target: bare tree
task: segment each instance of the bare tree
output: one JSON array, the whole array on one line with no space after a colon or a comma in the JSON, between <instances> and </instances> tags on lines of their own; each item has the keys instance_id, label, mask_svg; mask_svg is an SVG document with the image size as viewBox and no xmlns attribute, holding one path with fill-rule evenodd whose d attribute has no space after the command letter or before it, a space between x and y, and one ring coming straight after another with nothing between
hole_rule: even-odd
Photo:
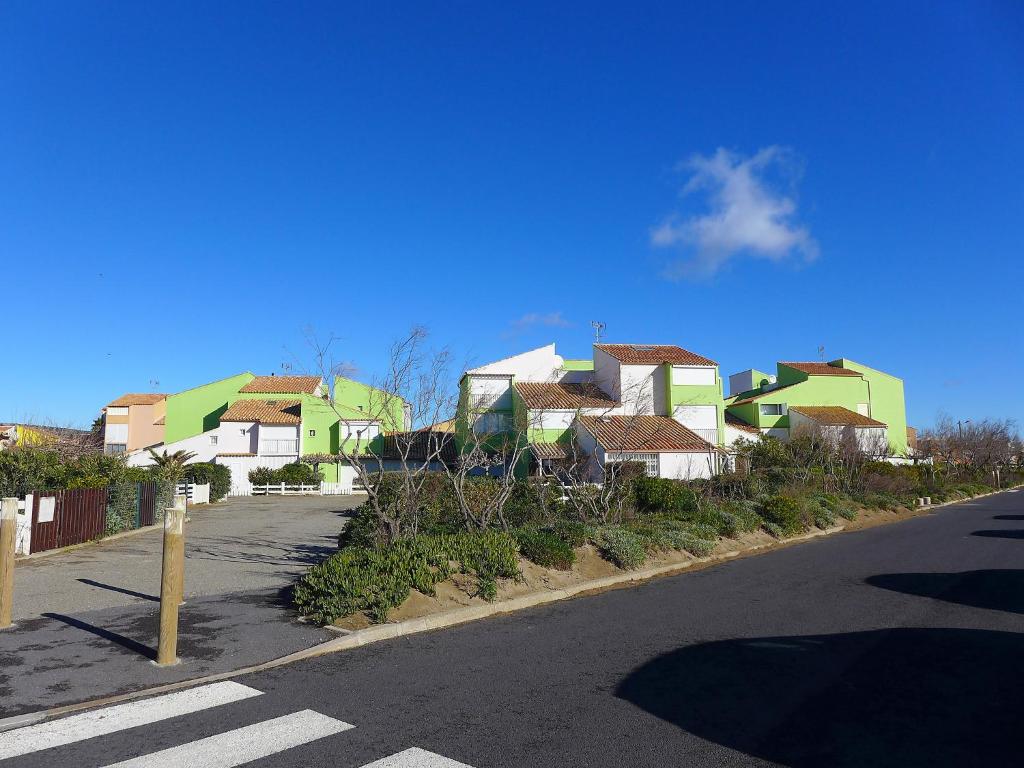
<instances>
[{"instance_id":1,"label":"bare tree","mask_svg":"<svg viewBox=\"0 0 1024 768\"><path fill-rule=\"evenodd\" d=\"M452 357L448 349L429 349L427 329L418 326L391 345L385 372L372 382L368 407L354 409L341 402L336 386L338 378L352 368L348 364L336 362L332 354L338 339L332 336L322 342L313 333L306 336L313 349L316 369L327 382L328 390L324 397L325 405L338 417L339 433L337 455L306 457L319 460L331 459L350 468L368 495L367 502L374 511L388 540L394 540L406 533L414 535L418 528L421 493L428 476L450 453L456 435L449 429L436 426L454 412L457 400L448 385ZM384 481L391 468L392 480Z\"/></svg>"}]
</instances>

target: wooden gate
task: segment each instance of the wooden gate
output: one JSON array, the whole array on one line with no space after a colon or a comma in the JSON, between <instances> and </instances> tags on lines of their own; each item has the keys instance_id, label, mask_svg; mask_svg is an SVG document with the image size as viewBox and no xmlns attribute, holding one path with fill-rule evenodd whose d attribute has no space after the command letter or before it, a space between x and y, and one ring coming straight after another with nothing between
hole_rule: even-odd
<instances>
[{"instance_id":1,"label":"wooden gate","mask_svg":"<svg viewBox=\"0 0 1024 768\"><path fill-rule=\"evenodd\" d=\"M158 486L156 482L138 483L136 496L137 502L136 528L153 525L155 521L155 509L157 501L157 488Z\"/></svg>"},{"instance_id":2,"label":"wooden gate","mask_svg":"<svg viewBox=\"0 0 1024 768\"><path fill-rule=\"evenodd\" d=\"M30 549L32 553L78 544L101 537L106 529L107 488L91 489L86 488L48 492L34 492L33 497L33 507L31 517L31 534Z\"/></svg>"}]
</instances>

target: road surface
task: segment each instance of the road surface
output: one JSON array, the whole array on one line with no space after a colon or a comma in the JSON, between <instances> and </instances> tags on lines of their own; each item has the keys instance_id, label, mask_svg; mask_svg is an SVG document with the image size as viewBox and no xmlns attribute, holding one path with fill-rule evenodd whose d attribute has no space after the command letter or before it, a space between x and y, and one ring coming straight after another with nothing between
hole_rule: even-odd
<instances>
[{"instance_id":1,"label":"road surface","mask_svg":"<svg viewBox=\"0 0 1024 768\"><path fill-rule=\"evenodd\" d=\"M428 768L703 766L956 766L1020 764L1024 663L1024 492L1010 492L942 509L930 516L817 540L631 588L585 597L450 629L389 641L157 699L0 734L0 766L224 766Z\"/></svg>"}]
</instances>

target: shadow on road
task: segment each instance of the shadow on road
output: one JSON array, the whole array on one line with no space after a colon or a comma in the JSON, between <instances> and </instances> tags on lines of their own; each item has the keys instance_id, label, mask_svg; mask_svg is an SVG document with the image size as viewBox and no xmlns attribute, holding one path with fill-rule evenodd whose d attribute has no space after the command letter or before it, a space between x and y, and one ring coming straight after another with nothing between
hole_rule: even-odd
<instances>
[{"instance_id":1,"label":"shadow on road","mask_svg":"<svg viewBox=\"0 0 1024 768\"><path fill-rule=\"evenodd\" d=\"M86 578L80 578L76 580L84 584L131 596L150 601L159 602L160 600L159 596L152 595L125 588L112 585Z\"/></svg>"},{"instance_id":2,"label":"shadow on road","mask_svg":"<svg viewBox=\"0 0 1024 768\"><path fill-rule=\"evenodd\" d=\"M157 655L155 649L141 643L123 635L63 614L46 612L40 616L59 621L70 626L87 632L121 647L155 661Z\"/></svg>"},{"instance_id":3,"label":"shadow on road","mask_svg":"<svg viewBox=\"0 0 1024 768\"><path fill-rule=\"evenodd\" d=\"M998 520L1017 521L1024 520L1024 515L1012 514L1005 515L996 515L991 519Z\"/></svg>"},{"instance_id":4,"label":"shadow on road","mask_svg":"<svg viewBox=\"0 0 1024 768\"><path fill-rule=\"evenodd\" d=\"M1024 530L1013 529L995 530L980 530L972 532L972 536L996 538L1019 539L1024 539Z\"/></svg>"},{"instance_id":5,"label":"shadow on road","mask_svg":"<svg viewBox=\"0 0 1024 768\"><path fill-rule=\"evenodd\" d=\"M1024 613L1024 570L981 570L956 573L908 573L875 575L866 579L866 583L883 589L942 600L948 602L989 609L1020 613Z\"/></svg>"},{"instance_id":6,"label":"shadow on road","mask_svg":"<svg viewBox=\"0 0 1024 768\"><path fill-rule=\"evenodd\" d=\"M660 657L633 671L618 687L615 695L697 736L754 756L797 768L849 766L928 766L1002 765L1014 762L1020 745L1019 708L1024 677L1018 660L1024 649L1024 636L1015 633L956 629L895 629L820 636L766 637L723 641L687 647Z\"/></svg>"}]
</instances>

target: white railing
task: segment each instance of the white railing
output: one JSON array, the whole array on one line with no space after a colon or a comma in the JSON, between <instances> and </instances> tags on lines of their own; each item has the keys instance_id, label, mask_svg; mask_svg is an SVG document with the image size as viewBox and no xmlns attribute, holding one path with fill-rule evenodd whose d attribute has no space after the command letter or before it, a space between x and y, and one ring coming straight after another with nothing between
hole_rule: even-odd
<instances>
[{"instance_id":1,"label":"white railing","mask_svg":"<svg viewBox=\"0 0 1024 768\"><path fill-rule=\"evenodd\" d=\"M264 455L292 455L298 453L298 441L290 439L269 439L260 441L259 448L259 454Z\"/></svg>"},{"instance_id":2,"label":"white railing","mask_svg":"<svg viewBox=\"0 0 1024 768\"><path fill-rule=\"evenodd\" d=\"M350 480L346 482L327 482L325 481L320 483L320 491L321 495L351 495L353 492L353 482Z\"/></svg>"},{"instance_id":3,"label":"white railing","mask_svg":"<svg viewBox=\"0 0 1024 768\"><path fill-rule=\"evenodd\" d=\"M714 445L718 445L718 432L717 428L708 429L704 428L694 428L690 427L689 429L706 441Z\"/></svg>"},{"instance_id":4,"label":"white railing","mask_svg":"<svg viewBox=\"0 0 1024 768\"><path fill-rule=\"evenodd\" d=\"M251 495L297 495L320 494L320 484L287 484L282 482L273 484L251 484Z\"/></svg>"}]
</instances>

